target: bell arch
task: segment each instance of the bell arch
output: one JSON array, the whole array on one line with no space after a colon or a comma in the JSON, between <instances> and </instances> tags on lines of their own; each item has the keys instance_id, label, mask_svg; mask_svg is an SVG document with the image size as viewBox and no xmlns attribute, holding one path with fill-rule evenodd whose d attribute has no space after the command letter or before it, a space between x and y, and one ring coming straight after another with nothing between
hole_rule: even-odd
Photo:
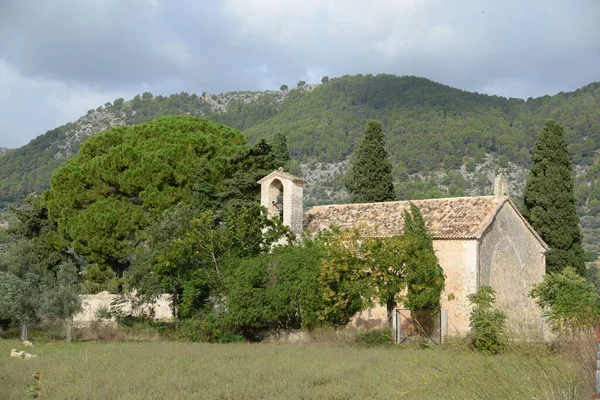
<instances>
[{"instance_id":1,"label":"bell arch","mask_svg":"<svg viewBox=\"0 0 600 400\"><path fill-rule=\"evenodd\" d=\"M294 234L301 234L303 230L303 190L304 180L281 170L277 170L258 181L261 186L261 205L267 209L269 217L280 217L284 225L289 227Z\"/></svg>"},{"instance_id":2,"label":"bell arch","mask_svg":"<svg viewBox=\"0 0 600 400\"><path fill-rule=\"evenodd\" d=\"M268 190L268 211L269 217L278 217L283 219L284 203L284 186L282 182L278 179L273 179L270 184Z\"/></svg>"}]
</instances>

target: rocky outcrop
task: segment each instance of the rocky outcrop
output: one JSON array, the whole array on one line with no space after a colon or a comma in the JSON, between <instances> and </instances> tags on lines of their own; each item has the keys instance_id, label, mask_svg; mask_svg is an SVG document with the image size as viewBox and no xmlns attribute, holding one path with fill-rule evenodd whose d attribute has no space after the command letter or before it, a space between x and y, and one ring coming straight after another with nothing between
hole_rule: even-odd
<instances>
[{"instance_id":1,"label":"rocky outcrop","mask_svg":"<svg viewBox=\"0 0 600 400\"><path fill-rule=\"evenodd\" d=\"M136 111L124 106L119 109L104 106L90 111L84 116L73 122L73 127L65 133L65 138L54 143L54 147L58 149L54 155L55 159L68 158L78 152L79 144L94 135L105 130L118 126L131 124L135 117ZM219 114L229 112L234 105L243 104L250 104L257 101L262 101L266 95L268 100L278 105L282 104L288 94L294 91L310 92L320 85L308 84L302 87L285 91L266 91L262 92L242 91L217 94L213 93L204 93L198 97L208 108L195 110L193 114L203 118L211 114ZM0 148L0 155L7 149ZM132 102L127 102L126 105Z\"/></svg>"},{"instance_id":2,"label":"rocky outcrop","mask_svg":"<svg viewBox=\"0 0 600 400\"><path fill-rule=\"evenodd\" d=\"M58 151L54 155L55 158L69 158L77 152L79 144L88 138L102 131L121 125L125 125L126 119L126 113L104 108L99 108L89 112L84 116L80 118L74 123L75 127L66 133L65 140L57 144Z\"/></svg>"},{"instance_id":3,"label":"rocky outcrop","mask_svg":"<svg viewBox=\"0 0 600 400\"><path fill-rule=\"evenodd\" d=\"M299 170L293 172L307 180L304 190L304 198L309 207L318 204L343 204L351 201L343 183L343 176L349 168L350 159L335 163L325 163L313 162L300 164ZM509 183L511 196L518 198L522 197L528 171L527 169L511 162L503 167L499 165L497 158L487 154L482 161L473 169L469 169L463 164L457 172L466 180L474 183L471 187L465 190L465 196L479 196L491 194L494 180L500 168ZM441 191L448 192L449 188L444 179L450 171L444 170L425 174L413 174L408 179L434 180Z\"/></svg>"}]
</instances>

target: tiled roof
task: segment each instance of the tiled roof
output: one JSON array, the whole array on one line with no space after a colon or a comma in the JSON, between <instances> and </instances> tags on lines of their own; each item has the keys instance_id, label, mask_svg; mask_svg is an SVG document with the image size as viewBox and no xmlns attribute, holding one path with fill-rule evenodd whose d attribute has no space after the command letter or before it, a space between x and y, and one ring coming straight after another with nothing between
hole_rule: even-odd
<instances>
[{"instance_id":1,"label":"tiled roof","mask_svg":"<svg viewBox=\"0 0 600 400\"><path fill-rule=\"evenodd\" d=\"M482 196L480 197L469 197L417 200L411 201L420 209L429 230L433 235L435 239L441 240L464 239L478 239L490 223L499 207L506 201L506 197L498 199L494 196ZM408 201L318 206L312 208L306 213L304 222L306 231L317 232L335 226L343 229L363 225L373 228L375 236L394 236L402 234L404 224L403 211L410 206Z\"/></svg>"}]
</instances>

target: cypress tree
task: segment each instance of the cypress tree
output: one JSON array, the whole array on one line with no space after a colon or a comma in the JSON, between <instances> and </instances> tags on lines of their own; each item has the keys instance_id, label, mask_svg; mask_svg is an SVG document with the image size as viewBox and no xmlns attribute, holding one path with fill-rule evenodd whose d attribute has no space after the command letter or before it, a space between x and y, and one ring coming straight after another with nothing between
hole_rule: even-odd
<instances>
[{"instance_id":1,"label":"cypress tree","mask_svg":"<svg viewBox=\"0 0 600 400\"><path fill-rule=\"evenodd\" d=\"M285 169L286 169L287 164L290 160L290 155L287 147L287 143L286 136L280 132L276 132L273 138L273 142L272 147L273 151L277 164Z\"/></svg>"},{"instance_id":2,"label":"cypress tree","mask_svg":"<svg viewBox=\"0 0 600 400\"><path fill-rule=\"evenodd\" d=\"M353 203L379 202L395 200L395 195L393 185L391 172L392 168L385 147L385 137L380 123L372 120L367 123L364 137L353 155L352 161L344 182Z\"/></svg>"},{"instance_id":3,"label":"cypress tree","mask_svg":"<svg viewBox=\"0 0 600 400\"><path fill-rule=\"evenodd\" d=\"M406 265L406 274L405 279L407 287L407 293L404 306L412 310L427 309L438 309L440 304L440 297L445 285L445 276L433 247L433 237L428 231L421 213L418 207L410 202L410 208L404 211L404 233Z\"/></svg>"},{"instance_id":4,"label":"cypress tree","mask_svg":"<svg viewBox=\"0 0 600 400\"><path fill-rule=\"evenodd\" d=\"M563 129L557 122L550 120L539 135L534 147L532 165L527 180L524 193L524 215L532 226L549 246L550 250L546 254L546 272L551 273L559 272L570 266L575 268L578 273L583 275L585 271L584 254L582 246L582 235L577 214L573 189L574 185L571 162L569 158Z\"/></svg>"}]
</instances>

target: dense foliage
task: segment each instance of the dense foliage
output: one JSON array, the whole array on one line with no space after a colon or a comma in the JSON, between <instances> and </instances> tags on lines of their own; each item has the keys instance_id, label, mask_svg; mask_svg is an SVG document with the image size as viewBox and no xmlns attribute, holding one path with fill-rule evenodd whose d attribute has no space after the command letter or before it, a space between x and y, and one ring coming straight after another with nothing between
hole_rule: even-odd
<instances>
[{"instance_id":1,"label":"dense foliage","mask_svg":"<svg viewBox=\"0 0 600 400\"><path fill-rule=\"evenodd\" d=\"M260 140L256 145L238 152L226 159L228 167L228 175L223 179L218 193L216 193L217 202L217 206L229 211L250 202L260 202L260 191L257 181L279 168L285 166L285 161L278 157L274 148L264 140Z\"/></svg>"},{"instance_id":2,"label":"dense foliage","mask_svg":"<svg viewBox=\"0 0 600 400\"><path fill-rule=\"evenodd\" d=\"M368 121L366 126L364 138L360 141L356 150L353 154L349 170L345 178L345 185L350 195L351 201L355 203L381 202L395 200L395 195L391 173L392 169L385 146L385 137L379 122L375 121Z\"/></svg>"},{"instance_id":3,"label":"dense foliage","mask_svg":"<svg viewBox=\"0 0 600 400\"><path fill-rule=\"evenodd\" d=\"M599 299L595 286L579 275L577 270L572 267L566 267L560 272L546 274L543 281L535 286L529 294L543 310L546 319L555 333L567 333L597 324L600 319L600 309Z\"/></svg>"},{"instance_id":4,"label":"dense foliage","mask_svg":"<svg viewBox=\"0 0 600 400\"><path fill-rule=\"evenodd\" d=\"M478 350L492 354L502 353L506 348L508 344L508 338L505 314L500 311L493 308L495 300L495 291L489 286L480 286L476 292L468 295L468 299L473 307L470 316L470 337L472 346Z\"/></svg>"},{"instance_id":5,"label":"dense foliage","mask_svg":"<svg viewBox=\"0 0 600 400\"><path fill-rule=\"evenodd\" d=\"M289 232L278 219L270 220L266 215L266 211L254 203L225 214L223 220L216 219L213 210L201 212L185 204L179 204L175 209L166 211L162 219L146 229L143 234L144 242L136 248L131 257L132 267L127 271L126 280L131 289L135 289L150 300L163 293L170 293L173 299L172 304L174 315L187 318L207 308L222 306L221 301L230 290L227 280L228 270L245 259L254 257L269 250L274 243L287 235L291 239Z\"/></svg>"},{"instance_id":6,"label":"dense foliage","mask_svg":"<svg viewBox=\"0 0 600 400\"><path fill-rule=\"evenodd\" d=\"M57 269L55 278L51 280L45 291L43 305L42 304L43 315L48 318L52 318L65 321L67 327L66 342L71 343L72 338L73 316L82 309L82 300L80 296L80 287L79 272L75 264L67 261L60 264Z\"/></svg>"},{"instance_id":7,"label":"dense foliage","mask_svg":"<svg viewBox=\"0 0 600 400\"><path fill-rule=\"evenodd\" d=\"M369 290L366 294L372 297L368 300L375 301L386 308L388 324L392 327L393 321L393 312L397 305L406 300L401 296L401 292L406 288L406 277L409 273L407 270L409 267L408 263L409 257L407 250L407 241L405 237L397 236L398 237L380 238L363 238L363 254L365 258L365 273L368 280Z\"/></svg>"},{"instance_id":8,"label":"dense foliage","mask_svg":"<svg viewBox=\"0 0 600 400\"><path fill-rule=\"evenodd\" d=\"M22 326L21 336L24 341L27 337L27 326L42 319L51 320L58 319L67 323L67 342L70 342L72 323L71 317L80 309L81 303L78 295L80 291L79 271L75 261L80 261L76 255L69 251L65 243L58 234L56 224L48 219L47 210L39 197L30 195L21 209L12 209L17 221L9 228L13 241L0 251L0 319L7 319Z\"/></svg>"},{"instance_id":9,"label":"dense foliage","mask_svg":"<svg viewBox=\"0 0 600 400\"><path fill-rule=\"evenodd\" d=\"M131 127L118 127L95 136L84 142L78 155L53 174L52 187L44 195L50 219L58 223L60 233L68 240L76 253L84 255L89 262L108 265L119 275L128 267L127 258L137 239L136 233L160 217L162 212L180 202L207 202L206 196L218 191L217 187L228 173L224 158L242 149L246 142L245 137L236 130L193 117L165 117L152 122Z\"/></svg>"},{"instance_id":10,"label":"dense foliage","mask_svg":"<svg viewBox=\"0 0 600 400\"><path fill-rule=\"evenodd\" d=\"M47 320L59 319L65 322L80 309L79 288L79 272L74 264L67 260L56 266L49 265L37 249L38 243L30 239L22 238L5 250L0 257L0 319L10 320L14 324L21 325L21 340L27 340L28 326L43 318ZM72 325L67 323L67 338L70 339L70 329Z\"/></svg>"},{"instance_id":11,"label":"dense foliage","mask_svg":"<svg viewBox=\"0 0 600 400\"><path fill-rule=\"evenodd\" d=\"M546 254L546 266L547 272L559 272L567 267L573 267L581 276L585 274L584 252L582 246L582 235L576 210L573 188L574 187L572 166L568 153L563 128L554 121L549 121L541 132L534 146L533 160L524 191L524 206L523 213L533 227L549 246L550 250Z\"/></svg>"},{"instance_id":12,"label":"dense foliage","mask_svg":"<svg viewBox=\"0 0 600 400\"><path fill-rule=\"evenodd\" d=\"M226 321L234 330L247 336L257 338L261 333L275 329L309 329L324 323L318 317L323 307L318 276L321 265L322 245L307 239L302 245L281 247L272 252L242 260L230 273L230 282Z\"/></svg>"},{"instance_id":13,"label":"dense foliage","mask_svg":"<svg viewBox=\"0 0 600 400\"><path fill-rule=\"evenodd\" d=\"M358 311L376 302L386 307L388 320L391 326L393 311L398 302L402 301L401 292L405 288L406 262L405 241L402 236L383 238L373 237L368 227L357 227L346 230L335 230L323 234L320 239L325 245L324 255L319 278L321 284L324 307L320 317L335 324L345 324Z\"/></svg>"},{"instance_id":14,"label":"dense foliage","mask_svg":"<svg viewBox=\"0 0 600 400\"><path fill-rule=\"evenodd\" d=\"M51 270L55 270L58 265L73 258L73 254L67 251L67 243L60 237L56 223L48 218L48 211L46 206L40 197L33 195L27 197L24 204L21 208L12 210L16 220L7 231L15 237L28 240L28 245L37 258L44 264L46 269Z\"/></svg>"},{"instance_id":15,"label":"dense foliage","mask_svg":"<svg viewBox=\"0 0 600 400\"><path fill-rule=\"evenodd\" d=\"M27 326L37 320L41 315L43 295L50 276L43 262L33 250L31 242L23 239L9 248L0 258L0 318L8 319L22 327L21 340L27 340Z\"/></svg>"},{"instance_id":16,"label":"dense foliage","mask_svg":"<svg viewBox=\"0 0 600 400\"><path fill-rule=\"evenodd\" d=\"M343 325L358 311L375 302L386 307L388 320L392 324L393 311L399 302L411 310L439 309L440 295L444 288L445 276L433 249L433 240L426 227L419 210L415 205L411 204L411 208L405 212L405 230L403 235L385 238L375 237L368 227L356 227L345 230L336 230L323 234L321 238L325 245L323 261L319 279L323 290L324 309L321 314L322 319ZM408 289L405 296L401 294L404 289Z\"/></svg>"},{"instance_id":17,"label":"dense foliage","mask_svg":"<svg viewBox=\"0 0 600 400\"><path fill-rule=\"evenodd\" d=\"M364 279L366 266L366 261L363 256L362 235L358 228L341 231L337 230L327 233L322 238L326 243L325 252L319 277L319 282L322 289L322 296L325 307L321 313L320 318L338 325L346 324L355 313L365 307L365 295L369 290L368 282Z\"/></svg>"},{"instance_id":18,"label":"dense foliage","mask_svg":"<svg viewBox=\"0 0 600 400\"><path fill-rule=\"evenodd\" d=\"M287 140L285 134L278 132L274 134L272 145L276 160L284 167L290 160L290 154L287 145Z\"/></svg>"}]
</instances>

